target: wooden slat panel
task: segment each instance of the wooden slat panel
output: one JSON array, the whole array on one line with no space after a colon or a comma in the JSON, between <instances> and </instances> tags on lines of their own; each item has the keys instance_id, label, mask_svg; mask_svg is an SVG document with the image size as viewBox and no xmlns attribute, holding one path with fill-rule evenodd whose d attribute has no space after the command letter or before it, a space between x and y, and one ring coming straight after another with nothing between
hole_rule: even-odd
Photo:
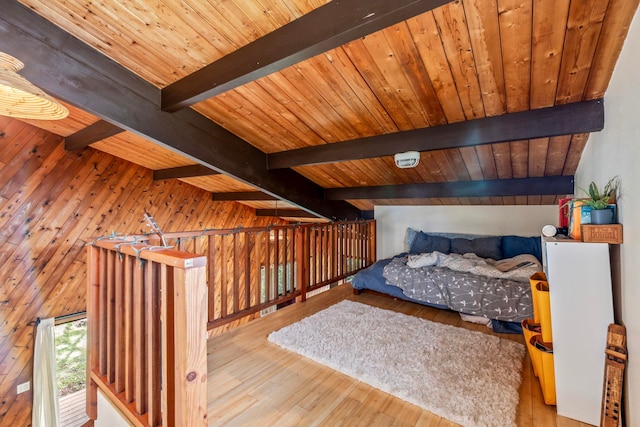
<instances>
[{"instance_id":1,"label":"wooden slat panel","mask_svg":"<svg viewBox=\"0 0 640 427\"><path fill-rule=\"evenodd\" d=\"M74 153L65 153L62 139L16 120L0 116L0 130L5 132L0 151L0 292L3 302L0 315L8 328L0 337L0 424L26 425L30 416L30 393L16 395L16 385L31 380L32 350L33 328L24 326L38 317L54 317L86 310L86 259L85 244L95 238L115 231L128 234L149 231L143 219L145 209L158 220L161 227L168 232L183 229L191 229L263 226L284 223L275 218L256 218L252 209L233 202L213 202L207 192L180 181L165 184L153 182L151 171L90 148ZM107 344L106 329L97 332L102 345ZM98 360L98 370L106 374L106 359ZM56 125L61 129L77 130L77 124ZM106 307L106 293L100 300L100 307Z\"/></svg>"}]
</instances>

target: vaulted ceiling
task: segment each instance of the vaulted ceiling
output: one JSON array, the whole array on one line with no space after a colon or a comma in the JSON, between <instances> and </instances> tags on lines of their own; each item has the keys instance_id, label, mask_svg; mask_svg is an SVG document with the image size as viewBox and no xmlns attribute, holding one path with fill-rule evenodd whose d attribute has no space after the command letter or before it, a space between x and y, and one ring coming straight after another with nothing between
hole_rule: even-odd
<instances>
[{"instance_id":1,"label":"vaulted ceiling","mask_svg":"<svg viewBox=\"0 0 640 427\"><path fill-rule=\"evenodd\" d=\"M353 218L380 204L552 204L573 190L572 178L590 133L604 127L605 92L639 0L345 0L329 2L318 0L111 0L78 2L58 0L0 0L0 50L25 62L24 76L70 106L71 115L63 121L31 123L66 137L66 149L77 150L89 145L153 170L156 179L180 179L212 192L215 200L236 200L257 208L259 213L300 218L299 208L323 218ZM392 154L409 150L421 151L421 161L415 169L398 169Z\"/></svg>"}]
</instances>

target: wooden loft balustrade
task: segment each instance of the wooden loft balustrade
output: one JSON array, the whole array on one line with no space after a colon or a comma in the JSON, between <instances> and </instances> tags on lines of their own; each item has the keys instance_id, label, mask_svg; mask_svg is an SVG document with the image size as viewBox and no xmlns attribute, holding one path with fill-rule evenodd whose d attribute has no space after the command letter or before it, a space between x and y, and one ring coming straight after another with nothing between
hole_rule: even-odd
<instances>
[{"instance_id":1,"label":"wooden loft balustrade","mask_svg":"<svg viewBox=\"0 0 640 427\"><path fill-rule=\"evenodd\" d=\"M90 418L95 420L97 416L97 389L101 390L107 399L135 426L207 426L207 365L206 354L207 294L205 257L170 249L157 250L147 245L120 240L98 240L88 247L88 288L87 292L88 348L87 412Z\"/></svg>"},{"instance_id":2,"label":"wooden loft balustrade","mask_svg":"<svg viewBox=\"0 0 640 427\"><path fill-rule=\"evenodd\" d=\"M208 327L212 329L247 316L256 315L262 310L297 300L304 301L309 292L340 281L373 263L376 259L375 220L338 222L326 224L312 224L258 228L242 228L171 233L162 234L168 244L185 251L207 256L209 296L208 305Z\"/></svg>"},{"instance_id":3,"label":"wooden loft balustrade","mask_svg":"<svg viewBox=\"0 0 640 427\"><path fill-rule=\"evenodd\" d=\"M206 426L207 402L207 371L206 350L207 330L259 312L264 309L296 300L305 301L308 292L344 279L375 262L375 222L370 220L319 224L214 230L161 234L167 246L154 246L160 239L150 236L114 237L96 241L88 247L88 291L87 317L89 321L87 412L91 419L96 419L98 389L136 426Z\"/></svg>"}]
</instances>

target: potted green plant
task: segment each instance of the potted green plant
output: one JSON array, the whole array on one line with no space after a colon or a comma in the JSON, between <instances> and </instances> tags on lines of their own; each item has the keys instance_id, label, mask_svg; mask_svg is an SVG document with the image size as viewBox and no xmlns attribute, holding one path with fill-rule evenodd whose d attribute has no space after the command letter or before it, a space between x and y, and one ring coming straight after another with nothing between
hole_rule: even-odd
<instances>
[{"instance_id":1,"label":"potted green plant","mask_svg":"<svg viewBox=\"0 0 640 427\"><path fill-rule=\"evenodd\" d=\"M609 205L615 202L619 183L618 177L616 176L608 181L601 192L595 182L591 182L587 190L582 189L589 197L574 199L592 208L591 213L591 224L609 224L614 222L614 211L608 207Z\"/></svg>"}]
</instances>

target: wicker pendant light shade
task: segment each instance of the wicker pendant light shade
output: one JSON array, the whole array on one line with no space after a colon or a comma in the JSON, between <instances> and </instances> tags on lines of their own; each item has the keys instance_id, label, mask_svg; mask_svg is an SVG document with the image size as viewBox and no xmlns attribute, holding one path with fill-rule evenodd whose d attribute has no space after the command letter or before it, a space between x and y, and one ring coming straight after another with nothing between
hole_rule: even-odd
<instances>
[{"instance_id":1,"label":"wicker pendant light shade","mask_svg":"<svg viewBox=\"0 0 640 427\"><path fill-rule=\"evenodd\" d=\"M0 115L8 116L18 118L45 120L54 120L66 118L69 113L66 107L62 105L43 91L18 74L17 72L24 67L23 63L10 55L0 52Z\"/></svg>"}]
</instances>

